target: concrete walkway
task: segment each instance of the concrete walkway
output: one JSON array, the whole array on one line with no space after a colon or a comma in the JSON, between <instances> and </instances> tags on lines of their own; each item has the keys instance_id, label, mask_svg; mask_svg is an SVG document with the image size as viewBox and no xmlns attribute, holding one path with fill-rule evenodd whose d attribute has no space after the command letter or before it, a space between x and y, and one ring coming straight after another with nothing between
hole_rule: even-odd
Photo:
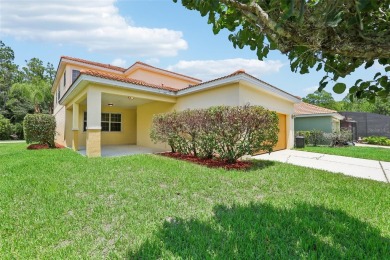
<instances>
[{"instance_id":1,"label":"concrete walkway","mask_svg":"<svg viewBox=\"0 0 390 260\"><path fill-rule=\"evenodd\" d=\"M163 152L166 150L160 149L150 148L134 145L103 145L101 148L101 156L104 157L114 157L131 155L140 154L149 154L154 153ZM78 153L84 156L86 156L86 148L84 147L80 147L80 149Z\"/></svg>"},{"instance_id":2,"label":"concrete walkway","mask_svg":"<svg viewBox=\"0 0 390 260\"><path fill-rule=\"evenodd\" d=\"M254 156L255 159L269 160L292 164L311 168L324 170L335 173L340 173L355 177L369 179L389 183L390 179L390 162L386 162L371 160L324 154L291 150L283 150L281 151L277 151L270 154L265 154Z\"/></svg>"}]
</instances>

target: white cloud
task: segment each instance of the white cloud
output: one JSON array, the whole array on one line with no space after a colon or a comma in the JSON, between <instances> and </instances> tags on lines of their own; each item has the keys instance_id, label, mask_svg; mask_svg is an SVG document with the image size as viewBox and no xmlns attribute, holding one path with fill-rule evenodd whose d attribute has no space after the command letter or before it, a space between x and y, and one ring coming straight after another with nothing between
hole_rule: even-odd
<instances>
[{"instance_id":1,"label":"white cloud","mask_svg":"<svg viewBox=\"0 0 390 260\"><path fill-rule=\"evenodd\" d=\"M267 73L274 73L279 71L283 65L282 61L276 60L261 61L254 59L250 59L234 58L236 59L212 60L202 60L184 61L180 61L176 64L170 66L166 69L176 72L192 76L204 80L214 79L215 78L228 75L240 69L244 69L246 73L247 73L256 77L260 77Z\"/></svg>"},{"instance_id":2,"label":"white cloud","mask_svg":"<svg viewBox=\"0 0 390 260\"><path fill-rule=\"evenodd\" d=\"M136 27L130 17L122 17L114 4L118 0L101 0L87 1L73 0L51 1L42 0L30 1L0 0L1 9L0 16L0 35L6 35L21 39L27 39L39 41L47 41L59 44L73 44L86 47L90 51L98 51L140 56L176 56L178 51L187 49L187 43L183 38L182 32L161 28Z\"/></svg>"},{"instance_id":3,"label":"white cloud","mask_svg":"<svg viewBox=\"0 0 390 260\"><path fill-rule=\"evenodd\" d=\"M115 66L122 67L124 68L126 65L127 61L123 59L119 58L115 59L111 62L111 65Z\"/></svg>"}]
</instances>

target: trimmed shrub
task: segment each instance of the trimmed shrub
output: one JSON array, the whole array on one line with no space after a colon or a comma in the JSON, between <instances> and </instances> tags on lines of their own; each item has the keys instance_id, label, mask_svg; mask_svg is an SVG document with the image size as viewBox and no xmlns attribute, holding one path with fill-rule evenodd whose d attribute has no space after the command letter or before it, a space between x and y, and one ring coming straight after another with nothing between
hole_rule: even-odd
<instances>
[{"instance_id":1,"label":"trimmed shrub","mask_svg":"<svg viewBox=\"0 0 390 260\"><path fill-rule=\"evenodd\" d=\"M259 106L247 106L235 107L219 106L206 109L186 110L181 112L177 112L154 116L152 125L151 138L154 142L166 142L170 145L173 152L177 151L184 154L191 154L203 158L211 158L217 153L220 158L230 162L234 162L243 155L252 154L261 150L270 152L277 142L278 138L278 118L276 113L265 109Z\"/></svg>"},{"instance_id":2,"label":"trimmed shrub","mask_svg":"<svg viewBox=\"0 0 390 260\"><path fill-rule=\"evenodd\" d=\"M309 143L315 146L319 145L323 140L324 142L324 132L320 130L314 130L316 129L309 131L309 138L308 136Z\"/></svg>"},{"instance_id":3,"label":"trimmed shrub","mask_svg":"<svg viewBox=\"0 0 390 260\"><path fill-rule=\"evenodd\" d=\"M4 117L4 116L0 114L0 140L9 140L11 135L12 131L10 120Z\"/></svg>"},{"instance_id":4,"label":"trimmed shrub","mask_svg":"<svg viewBox=\"0 0 390 260\"><path fill-rule=\"evenodd\" d=\"M52 115L44 114L27 114L24 119L23 124L25 139L27 143L32 143L36 142L40 144L47 144L51 148L55 148L55 143L54 143L56 123L55 119Z\"/></svg>"}]
</instances>

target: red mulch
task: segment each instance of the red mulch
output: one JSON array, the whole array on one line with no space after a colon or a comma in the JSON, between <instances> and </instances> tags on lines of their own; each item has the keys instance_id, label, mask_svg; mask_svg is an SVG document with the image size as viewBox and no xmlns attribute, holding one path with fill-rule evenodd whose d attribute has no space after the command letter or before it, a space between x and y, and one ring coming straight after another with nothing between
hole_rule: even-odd
<instances>
[{"instance_id":1,"label":"red mulch","mask_svg":"<svg viewBox=\"0 0 390 260\"><path fill-rule=\"evenodd\" d=\"M203 159L196 157L192 155L186 155L178 153L166 152L162 153L159 153L159 155L187 161L205 166L211 168L223 168L229 170L245 170L249 169L252 165L252 163L250 162L238 161L234 163L229 163L223 160L217 159Z\"/></svg>"},{"instance_id":2,"label":"red mulch","mask_svg":"<svg viewBox=\"0 0 390 260\"><path fill-rule=\"evenodd\" d=\"M49 149L61 149L66 147L59 144L55 143L55 148L48 148L50 147L46 144L32 144L27 147L27 149L32 150Z\"/></svg>"}]
</instances>

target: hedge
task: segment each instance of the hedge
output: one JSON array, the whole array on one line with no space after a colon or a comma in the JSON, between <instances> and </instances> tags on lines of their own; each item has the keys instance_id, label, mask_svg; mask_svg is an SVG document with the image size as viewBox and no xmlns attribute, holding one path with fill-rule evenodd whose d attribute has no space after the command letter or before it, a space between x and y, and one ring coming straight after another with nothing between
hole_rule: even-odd
<instances>
[{"instance_id":1,"label":"hedge","mask_svg":"<svg viewBox=\"0 0 390 260\"><path fill-rule=\"evenodd\" d=\"M216 155L220 158L232 163L244 155L251 155L261 150L271 152L278 140L278 118L276 113L265 109L260 106L252 106L247 105L238 107L221 106L211 107L207 109L199 109L155 115L153 119L152 128L150 136L155 143L160 142L166 142L171 148L173 152L177 152L185 154L191 154L203 158L211 158Z\"/></svg>"},{"instance_id":2,"label":"hedge","mask_svg":"<svg viewBox=\"0 0 390 260\"><path fill-rule=\"evenodd\" d=\"M23 122L24 136L27 143L33 143L37 142L41 144L48 144L49 147L54 148L55 146L54 140L55 136L56 123L55 119L52 115L44 114L27 114L25 117Z\"/></svg>"}]
</instances>

